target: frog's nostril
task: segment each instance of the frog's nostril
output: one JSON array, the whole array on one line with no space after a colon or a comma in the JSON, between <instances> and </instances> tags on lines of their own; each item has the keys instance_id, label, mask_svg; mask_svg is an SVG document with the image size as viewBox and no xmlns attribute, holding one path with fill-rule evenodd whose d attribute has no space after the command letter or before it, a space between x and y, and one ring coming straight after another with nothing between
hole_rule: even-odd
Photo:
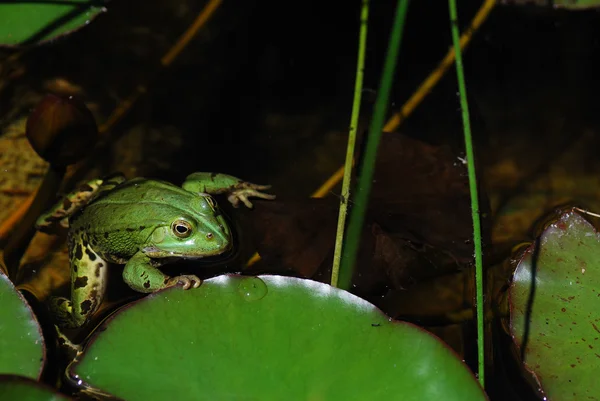
<instances>
[{"instance_id":1,"label":"frog's nostril","mask_svg":"<svg viewBox=\"0 0 600 401\"><path fill-rule=\"evenodd\" d=\"M213 233L209 232L206 234L206 238L208 239L212 239L213 237Z\"/></svg>"}]
</instances>

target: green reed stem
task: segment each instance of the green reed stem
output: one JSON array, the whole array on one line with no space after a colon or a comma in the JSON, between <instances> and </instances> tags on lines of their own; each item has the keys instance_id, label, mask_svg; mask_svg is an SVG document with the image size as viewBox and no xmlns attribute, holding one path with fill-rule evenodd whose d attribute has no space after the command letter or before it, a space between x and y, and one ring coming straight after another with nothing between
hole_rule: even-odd
<instances>
[{"instance_id":1,"label":"green reed stem","mask_svg":"<svg viewBox=\"0 0 600 401\"><path fill-rule=\"evenodd\" d=\"M477 323L478 351L478 376L481 386L484 387L484 316L483 289L483 273L480 214L474 156L471 132L469 112L460 43L456 4L456 0L449 0L450 22L456 61L456 68L458 85L462 115L469 184L473 225L473 236L475 252L476 307Z\"/></svg>"},{"instance_id":2,"label":"green reed stem","mask_svg":"<svg viewBox=\"0 0 600 401\"><path fill-rule=\"evenodd\" d=\"M375 165L376 158L388 106L388 101L396 66L409 0L398 0L392 30L388 44L388 49L373 115L370 125L363 159L358 176L355 195L348 225L347 235L345 240L338 283L340 288L348 289L350 285L358 252L364 218L368 203Z\"/></svg>"},{"instance_id":3,"label":"green reed stem","mask_svg":"<svg viewBox=\"0 0 600 401\"><path fill-rule=\"evenodd\" d=\"M357 128L360 112L363 82L368 22L369 0L362 0L362 4L360 22L359 43L354 94L347 149L344 171L336 237L331 279L331 286L337 286L338 282L345 226L346 222L348 201L350 194L350 187Z\"/></svg>"}]
</instances>

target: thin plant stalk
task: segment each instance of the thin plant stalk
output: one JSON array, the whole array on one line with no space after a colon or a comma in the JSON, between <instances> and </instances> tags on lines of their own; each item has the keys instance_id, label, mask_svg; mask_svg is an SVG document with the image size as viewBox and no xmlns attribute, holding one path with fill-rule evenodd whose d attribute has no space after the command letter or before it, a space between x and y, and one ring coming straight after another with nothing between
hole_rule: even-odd
<instances>
[{"instance_id":1,"label":"thin plant stalk","mask_svg":"<svg viewBox=\"0 0 600 401\"><path fill-rule=\"evenodd\" d=\"M468 104L460 44L456 4L456 0L449 0L449 8L452 37L456 60L456 70L462 115L466 155L469 184L473 227L473 237L475 252L476 309L477 322L478 354L478 380L483 388L485 383L484 368L484 313L483 290L483 273L480 213L476 175L473 146L472 141Z\"/></svg>"},{"instance_id":2,"label":"thin plant stalk","mask_svg":"<svg viewBox=\"0 0 600 401\"><path fill-rule=\"evenodd\" d=\"M398 0L387 52L383 73L366 142L364 155L359 173L348 226L347 235L345 239L338 285L343 289L349 288L359 247L364 219L371 189L377 153L388 107L388 102L392 84L406 16L409 2L408 0Z\"/></svg>"},{"instance_id":3,"label":"thin plant stalk","mask_svg":"<svg viewBox=\"0 0 600 401\"><path fill-rule=\"evenodd\" d=\"M350 194L351 175L352 169L355 146L357 127L359 118L363 83L366 46L368 22L369 0L362 0L360 23L359 42L353 103L349 131L349 136L346 157L339 212L331 279L331 285L337 288L338 282L345 226L346 222L348 201Z\"/></svg>"},{"instance_id":4,"label":"thin plant stalk","mask_svg":"<svg viewBox=\"0 0 600 401\"><path fill-rule=\"evenodd\" d=\"M384 132L390 132L395 131L402 122L408 117L430 92L445 74L447 70L454 62L454 50L450 49L446 55L437 66L421 84L418 88L397 112L390 117L383 129ZM487 18L496 5L496 0L485 0L482 4L470 23L469 27L462 33L460 41L462 49L465 49L472 37ZM311 198L321 198L326 196L343 178L346 166L342 166L336 171L312 193ZM260 255L256 252L248 261L245 266L249 267L260 260ZM0 239L2 232L2 228L0 225Z\"/></svg>"}]
</instances>

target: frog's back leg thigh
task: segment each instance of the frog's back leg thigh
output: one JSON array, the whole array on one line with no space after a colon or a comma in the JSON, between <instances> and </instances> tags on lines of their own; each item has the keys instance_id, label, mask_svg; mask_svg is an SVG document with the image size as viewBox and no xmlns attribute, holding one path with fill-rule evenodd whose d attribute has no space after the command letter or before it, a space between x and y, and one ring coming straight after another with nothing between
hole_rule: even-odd
<instances>
[{"instance_id":1,"label":"frog's back leg thigh","mask_svg":"<svg viewBox=\"0 0 600 401\"><path fill-rule=\"evenodd\" d=\"M73 328L82 326L91 317L101 304L106 288L108 265L97 253L87 246L88 242L77 236L70 246L71 272L71 301L64 298L54 298L51 306L61 326L64 326Z\"/></svg>"},{"instance_id":2,"label":"frog's back leg thigh","mask_svg":"<svg viewBox=\"0 0 600 401\"><path fill-rule=\"evenodd\" d=\"M42 231L52 231L57 224L60 224L66 228L68 227L68 218L85 206L101 194L111 190L126 180L121 174L116 174L102 179L95 179L91 180L72 191L65 196L50 209L39 217L36 223L36 228Z\"/></svg>"}]
</instances>

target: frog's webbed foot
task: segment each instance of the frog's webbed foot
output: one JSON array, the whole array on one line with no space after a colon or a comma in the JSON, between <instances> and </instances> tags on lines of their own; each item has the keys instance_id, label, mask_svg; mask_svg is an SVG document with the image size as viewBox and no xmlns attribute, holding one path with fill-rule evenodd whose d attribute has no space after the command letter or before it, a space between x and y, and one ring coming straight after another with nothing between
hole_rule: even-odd
<instances>
[{"instance_id":1,"label":"frog's webbed foot","mask_svg":"<svg viewBox=\"0 0 600 401\"><path fill-rule=\"evenodd\" d=\"M71 329L81 327L85 323L86 317L84 316L79 316L79 320L77 315L73 313L73 309L71 301L63 297L52 297L49 304L49 308L55 319L59 328L67 328Z\"/></svg>"},{"instance_id":2,"label":"frog's webbed foot","mask_svg":"<svg viewBox=\"0 0 600 401\"><path fill-rule=\"evenodd\" d=\"M275 199L275 195L265 194L260 191L270 188L270 185L260 185L246 182L236 177L220 173L216 173L196 172L188 176L182 186L186 190L198 194L208 194L213 195L226 194L229 201L234 207L238 207L240 202L244 203L248 208L252 208L252 204L248 198L253 197L271 200Z\"/></svg>"},{"instance_id":3,"label":"frog's webbed foot","mask_svg":"<svg viewBox=\"0 0 600 401\"><path fill-rule=\"evenodd\" d=\"M58 325L54 325L59 346L68 353L69 359L74 360L78 356L82 354L83 348L80 344L75 344L63 333Z\"/></svg>"},{"instance_id":4,"label":"frog's webbed foot","mask_svg":"<svg viewBox=\"0 0 600 401\"><path fill-rule=\"evenodd\" d=\"M240 200L246 207L250 208L254 207L248 198L251 197L272 200L276 198L276 195L267 194L259 191L269 189L272 185L260 185L247 182L240 182L228 195L227 200L235 207L239 207Z\"/></svg>"},{"instance_id":5,"label":"frog's webbed foot","mask_svg":"<svg viewBox=\"0 0 600 401\"><path fill-rule=\"evenodd\" d=\"M167 281L166 286L167 287L175 286L181 284L184 290L187 290L191 288L197 288L201 285L202 281L201 279L194 275L182 275L176 276L171 278Z\"/></svg>"}]
</instances>

